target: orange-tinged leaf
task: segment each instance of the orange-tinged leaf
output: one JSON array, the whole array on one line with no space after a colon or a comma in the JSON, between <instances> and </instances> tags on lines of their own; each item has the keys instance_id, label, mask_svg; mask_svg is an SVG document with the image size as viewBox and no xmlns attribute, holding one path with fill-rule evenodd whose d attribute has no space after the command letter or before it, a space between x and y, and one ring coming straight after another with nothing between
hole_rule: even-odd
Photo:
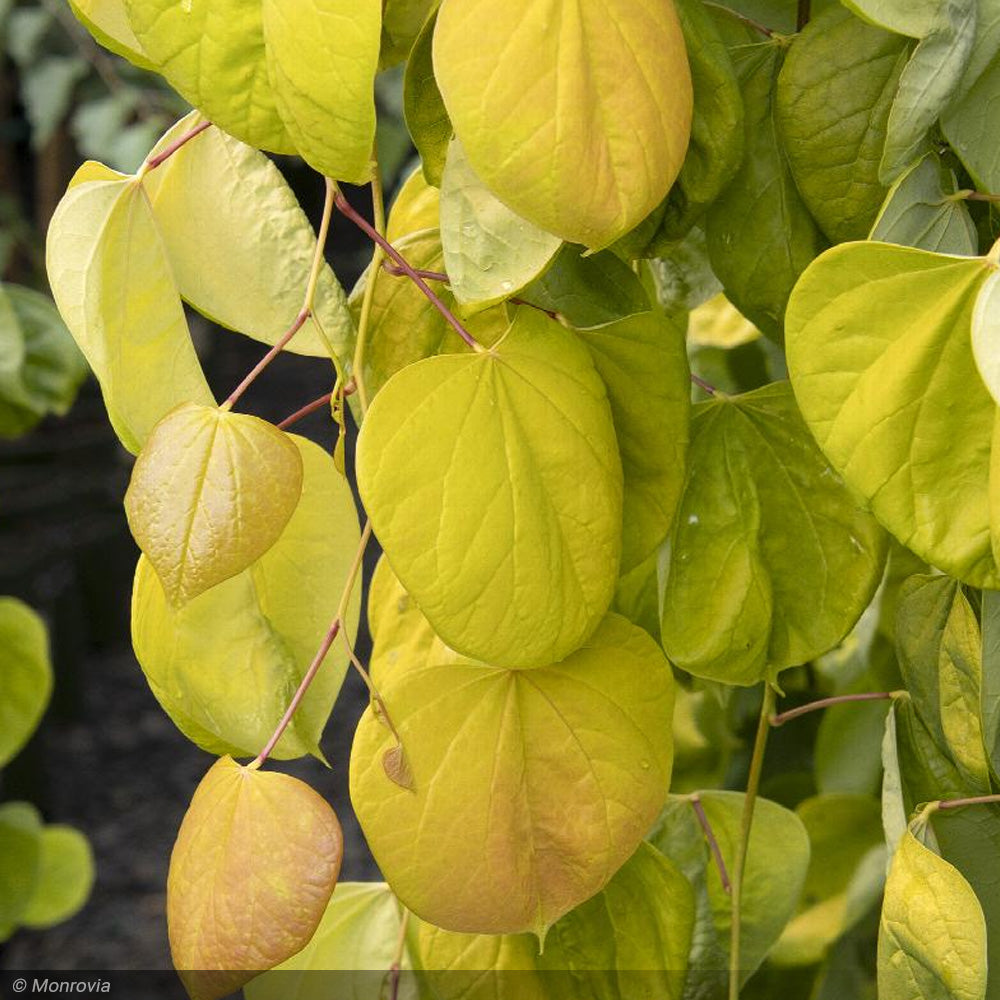
<instances>
[{"instance_id":1,"label":"orange-tinged leaf","mask_svg":"<svg viewBox=\"0 0 1000 1000\"><path fill-rule=\"evenodd\" d=\"M154 427L135 465L125 501L129 524L136 541L151 562L172 604L177 607L248 568L276 542L294 511L302 490L302 459L291 438L267 422L252 416L189 403L177 407Z\"/></svg>"},{"instance_id":2,"label":"orange-tinged leaf","mask_svg":"<svg viewBox=\"0 0 1000 1000\"><path fill-rule=\"evenodd\" d=\"M182 823L171 857L167 889L167 920L172 957L192 1000L215 1000L239 988L259 972L272 968L306 946L319 924L338 877L343 853L342 831L334 812L323 798L298 779L237 764L231 757L223 757L210 769L198 787Z\"/></svg>"}]
</instances>

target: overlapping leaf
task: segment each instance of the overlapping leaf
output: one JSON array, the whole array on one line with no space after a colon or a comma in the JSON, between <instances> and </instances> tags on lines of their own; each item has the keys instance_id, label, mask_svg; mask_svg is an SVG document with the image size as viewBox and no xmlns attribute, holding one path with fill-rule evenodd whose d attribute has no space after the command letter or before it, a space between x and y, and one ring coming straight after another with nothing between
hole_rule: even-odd
<instances>
[{"instance_id":1,"label":"overlapping leaf","mask_svg":"<svg viewBox=\"0 0 1000 1000\"><path fill-rule=\"evenodd\" d=\"M137 179L83 181L66 193L54 215L47 236L47 271L55 300L63 318L101 384L109 415L123 444L136 453L156 423L183 401L212 406L214 401L194 351L170 263L146 194ZM136 372L156 372L158 377L139 380Z\"/></svg>"},{"instance_id":2,"label":"overlapping leaf","mask_svg":"<svg viewBox=\"0 0 1000 1000\"><path fill-rule=\"evenodd\" d=\"M999 578L990 540L990 469L996 407L977 370L969 339L975 301L992 270L986 259L953 257L883 244L844 244L827 252L802 276L789 305L787 346L789 369L801 411L827 457L852 487L868 498L877 517L897 538L926 561L970 583L997 587Z\"/></svg>"},{"instance_id":3,"label":"overlapping leaf","mask_svg":"<svg viewBox=\"0 0 1000 1000\"><path fill-rule=\"evenodd\" d=\"M144 55L128 20L125 0L70 0L69 5L74 14L101 45L142 68L153 69L154 67Z\"/></svg>"},{"instance_id":4,"label":"overlapping leaf","mask_svg":"<svg viewBox=\"0 0 1000 1000\"><path fill-rule=\"evenodd\" d=\"M900 36L869 26L836 4L814 19L792 44L778 77L775 112L795 184L809 210L832 242L865 238L886 192L880 181L878 167L885 141L887 120L900 73L906 60L905 41Z\"/></svg>"},{"instance_id":5,"label":"overlapping leaf","mask_svg":"<svg viewBox=\"0 0 1000 1000\"><path fill-rule=\"evenodd\" d=\"M800 819L792 812L767 799L759 799L756 804L747 853L741 907L741 977L744 982L762 962L795 911L807 875L810 853L809 837ZM688 797L672 796L648 838L654 846L679 866L695 890L696 920L684 1000L709 1000L724 994L727 976L732 904ZM745 797L738 792L702 791L698 795L728 872L733 871ZM773 878L780 870L781 879Z\"/></svg>"},{"instance_id":6,"label":"overlapping leaf","mask_svg":"<svg viewBox=\"0 0 1000 1000\"><path fill-rule=\"evenodd\" d=\"M366 508L395 573L442 639L459 652L496 665L524 666L553 662L573 650L592 632L608 608L614 589L621 544L621 468L607 394L587 351L574 335L534 309L521 307L499 345L489 350L431 358L398 372L374 400L359 437L357 464L359 488Z\"/></svg>"},{"instance_id":7,"label":"overlapping leaf","mask_svg":"<svg viewBox=\"0 0 1000 1000\"><path fill-rule=\"evenodd\" d=\"M125 0L129 21L145 55L181 94L221 128L250 145L278 153L299 153L319 171L337 179L362 183L369 179L371 150L375 126L373 82L378 60L381 25L381 4L375 0L318 0L292 8L285 0L186 5L167 0Z\"/></svg>"},{"instance_id":8,"label":"overlapping leaf","mask_svg":"<svg viewBox=\"0 0 1000 1000\"><path fill-rule=\"evenodd\" d=\"M868 604L880 580L885 554L884 533L825 461L801 419L788 383L777 383L739 397L715 398L695 408L687 479L670 542L662 564L662 640L672 662L697 675L735 684L752 684L787 667L803 663L832 648L850 630Z\"/></svg>"},{"instance_id":9,"label":"overlapping leaf","mask_svg":"<svg viewBox=\"0 0 1000 1000\"><path fill-rule=\"evenodd\" d=\"M469 1000L501 997L516 989L518 996L588 997L594 1000L626 1000L639 994L681 1000L694 917L693 890L677 866L647 844L643 844L601 892L556 922L550 930L540 954L537 942L528 935L500 938L452 933L422 923L419 938L420 961L431 987L444 1000L460 996Z\"/></svg>"},{"instance_id":10,"label":"overlapping leaf","mask_svg":"<svg viewBox=\"0 0 1000 1000\"><path fill-rule=\"evenodd\" d=\"M907 832L895 855L888 877L880 927L878 977L879 995L882 1000L911 1000L915 996L933 1000L983 1000L986 994L986 925L981 907L972 889L957 870Z\"/></svg>"},{"instance_id":11,"label":"overlapping leaf","mask_svg":"<svg viewBox=\"0 0 1000 1000\"><path fill-rule=\"evenodd\" d=\"M521 218L498 199L476 176L458 139L450 143L441 183L440 210L440 229L444 263L454 295L461 305L482 307L513 296L543 271L561 246L561 240Z\"/></svg>"},{"instance_id":12,"label":"overlapping leaf","mask_svg":"<svg viewBox=\"0 0 1000 1000\"><path fill-rule=\"evenodd\" d=\"M534 932L542 936L559 917L600 890L636 848L663 803L672 760L669 732L673 705L673 680L663 655L645 633L614 615L607 617L589 642L562 662L529 670L507 670L466 662L428 665L389 674L381 693L401 740L414 783L408 790L387 777L383 757L396 743L394 735L369 709L358 727L351 758L351 797L376 860L404 904L423 919L450 930L488 934Z\"/></svg>"},{"instance_id":13,"label":"overlapping leaf","mask_svg":"<svg viewBox=\"0 0 1000 1000\"><path fill-rule=\"evenodd\" d=\"M26 802L6 802L0 806L0 940L5 939L20 921L30 904L40 869L42 824L37 810Z\"/></svg>"},{"instance_id":14,"label":"overlapping leaf","mask_svg":"<svg viewBox=\"0 0 1000 1000\"><path fill-rule=\"evenodd\" d=\"M241 766L226 756L215 763L199 784L183 821L171 857L167 886L167 917L172 959L193 1000L215 1000L242 986L258 972L269 969L300 951L310 941L324 914L339 873L343 852L341 828L330 806L306 784L290 776Z\"/></svg>"},{"instance_id":15,"label":"overlapping leaf","mask_svg":"<svg viewBox=\"0 0 1000 1000\"><path fill-rule=\"evenodd\" d=\"M597 248L607 246L638 223L663 199L680 169L689 137L692 102L690 77L682 33L671 4L648 5L631 0L555 0L525 7L498 0L443 0L434 34L434 69L450 118L477 175L513 210L540 227L569 241Z\"/></svg>"},{"instance_id":16,"label":"overlapping leaf","mask_svg":"<svg viewBox=\"0 0 1000 1000\"><path fill-rule=\"evenodd\" d=\"M768 336L781 340L786 301L798 276L823 247L823 237L796 188L781 140L777 121L776 84L786 50L773 41L762 41L758 33L732 18L716 18L729 46L744 98L745 153L738 174L709 209L704 221L711 264L731 301Z\"/></svg>"},{"instance_id":17,"label":"overlapping leaf","mask_svg":"<svg viewBox=\"0 0 1000 1000\"><path fill-rule=\"evenodd\" d=\"M134 649L155 695L182 732L209 752L247 756L260 752L290 701L334 617L360 535L351 491L328 455L312 443L293 436L302 458L304 472L301 500L277 543L248 569L174 610L148 560L140 559L133 592L132 627ZM346 657L332 650L273 755L279 759L319 753L318 742L346 669ZM359 609L356 595L344 624L348 635L354 634Z\"/></svg>"},{"instance_id":18,"label":"overlapping leaf","mask_svg":"<svg viewBox=\"0 0 1000 1000\"><path fill-rule=\"evenodd\" d=\"M217 128L210 128L183 146L142 179L182 298L215 322L272 345L294 322L303 302L316 244L314 231L287 182L269 158ZM321 267L311 314L286 348L290 352L329 358L331 349L345 362L353 336L353 325L342 288L328 265ZM149 154L153 157L202 121L198 114L193 112L167 131Z\"/></svg>"},{"instance_id":19,"label":"overlapping leaf","mask_svg":"<svg viewBox=\"0 0 1000 1000\"><path fill-rule=\"evenodd\" d=\"M929 152L897 179L890 189L869 236L873 240L898 244L935 252L971 256L977 252L978 238L975 226L964 201L955 197L958 188L954 172L945 168L937 154Z\"/></svg>"},{"instance_id":20,"label":"overlapping leaf","mask_svg":"<svg viewBox=\"0 0 1000 1000\"><path fill-rule=\"evenodd\" d=\"M34 731L49 701L53 681L46 628L40 616L17 598L0 597L0 661L4 665L0 675L0 768L16 755Z\"/></svg>"},{"instance_id":21,"label":"overlapping leaf","mask_svg":"<svg viewBox=\"0 0 1000 1000\"><path fill-rule=\"evenodd\" d=\"M421 159L422 171L428 182L438 187L441 183L449 142L452 136L452 126L435 78L433 62L433 37L437 16L436 11L426 21L414 42L406 67L404 79L404 110L406 125Z\"/></svg>"},{"instance_id":22,"label":"overlapping leaf","mask_svg":"<svg viewBox=\"0 0 1000 1000\"><path fill-rule=\"evenodd\" d=\"M132 534L156 572L170 603L177 607L248 568L276 542L296 508L302 491L302 459L293 439L270 424L255 417L186 403L166 416L152 431L135 465L124 503Z\"/></svg>"}]
</instances>

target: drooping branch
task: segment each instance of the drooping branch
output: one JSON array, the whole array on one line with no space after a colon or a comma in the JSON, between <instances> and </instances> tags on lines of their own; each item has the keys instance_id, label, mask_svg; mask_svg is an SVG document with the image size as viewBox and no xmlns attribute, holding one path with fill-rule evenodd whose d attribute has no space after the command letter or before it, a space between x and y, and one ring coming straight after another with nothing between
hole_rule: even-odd
<instances>
[{"instance_id":1,"label":"drooping branch","mask_svg":"<svg viewBox=\"0 0 1000 1000\"><path fill-rule=\"evenodd\" d=\"M816 711L840 704L881 700L889 700L897 696L900 692L865 692L828 697L794 708L782 713L771 716L769 722L772 727L778 727L791 720Z\"/></svg>"}]
</instances>

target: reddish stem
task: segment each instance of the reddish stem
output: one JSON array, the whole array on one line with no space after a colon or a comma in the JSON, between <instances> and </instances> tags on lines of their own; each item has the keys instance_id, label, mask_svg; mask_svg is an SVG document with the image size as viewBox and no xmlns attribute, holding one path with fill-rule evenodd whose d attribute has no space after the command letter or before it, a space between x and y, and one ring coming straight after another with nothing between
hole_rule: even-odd
<instances>
[{"instance_id":1,"label":"reddish stem","mask_svg":"<svg viewBox=\"0 0 1000 1000\"><path fill-rule=\"evenodd\" d=\"M446 273L414 268L412 268L412 273L427 281L432 281L442 283L448 283L450 279ZM409 273L401 267L385 260L382 265L383 269L391 275L398 277L405 276L409 276Z\"/></svg>"},{"instance_id":2,"label":"reddish stem","mask_svg":"<svg viewBox=\"0 0 1000 1000\"><path fill-rule=\"evenodd\" d=\"M704 833L719 872L722 885L728 895L733 891L722 853L700 799L697 795L693 795L690 800L692 808Z\"/></svg>"},{"instance_id":3,"label":"reddish stem","mask_svg":"<svg viewBox=\"0 0 1000 1000\"><path fill-rule=\"evenodd\" d=\"M269 756L291 722L294 715L329 651L341 628L341 620L339 615L332 623L309 668L304 676L287 709L271 737L256 759L255 764L262 766Z\"/></svg>"},{"instance_id":4,"label":"reddish stem","mask_svg":"<svg viewBox=\"0 0 1000 1000\"><path fill-rule=\"evenodd\" d=\"M991 804L1000 804L1000 795L995 794L991 795L986 795L942 801L938 803L938 809L954 809L972 805Z\"/></svg>"},{"instance_id":5,"label":"reddish stem","mask_svg":"<svg viewBox=\"0 0 1000 1000\"><path fill-rule=\"evenodd\" d=\"M469 347L477 351L483 351L482 347L419 275L387 240L351 206L342 193L338 191L335 197L335 204L338 210L362 230L391 257L406 276L410 278L440 313L447 322Z\"/></svg>"},{"instance_id":6,"label":"reddish stem","mask_svg":"<svg viewBox=\"0 0 1000 1000\"><path fill-rule=\"evenodd\" d=\"M169 158L189 141L209 128L213 124L209 121L204 121L175 140L161 152L146 162L146 168L147 172L156 168Z\"/></svg>"},{"instance_id":7,"label":"reddish stem","mask_svg":"<svg viewBox=\"0 0 1000 1000\"><path fill-rule=\"evenodd\" d=\"M812 712L836 705L857 702L888 700L894 698L894 692L866 692L829 697L806 704L776 715L772 715L769 720L772 727L778 727L791 720Z\"/></svg>"},{"instance_id":8,"label":"reddish stem","mask_svg":"<svg viewBox=\"0 0 1000 1000\"><path fill-rule=\"evenodd\" d=\"M330 392L307 404L283 420L277 425L279 429L285 429L314 412L323 408L329 404L333 396L333 392Z\"/></svg>"},{"instance_id":9,"label":"reddish stem","mask_svg":"<svg viewBox=\"0 0 1000 1000\"><path fill-rule=\"evenodd\" d=\"M717 389L699 376L693 373L690 374L690 379L692 383L702 389L703 391L712 396L716 395Z\"/></svg>"},{"instance_id":10,"label":"reddish stem","mask_svg":"<svg viewBox=\"0 0 1000 1000\"><path fill-rule=\"evenodd\" d=\"M239 399L258 376L274 359L279 354L306 322L311 313L310 309L304 308L299 313L292 325L233 391L223 404L223 409L230 409Z\"/></svg>"}]
</instances>

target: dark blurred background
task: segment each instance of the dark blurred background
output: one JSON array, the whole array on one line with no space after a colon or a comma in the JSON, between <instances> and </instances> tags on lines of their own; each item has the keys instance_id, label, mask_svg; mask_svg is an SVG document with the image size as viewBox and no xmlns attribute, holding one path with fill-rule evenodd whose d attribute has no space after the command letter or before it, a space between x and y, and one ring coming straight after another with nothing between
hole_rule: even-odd
<instances>
[{"instance_id":1,"label":"dark blurred background","mask_svg":"<svg viewBox=\"0 0 1000 1000\"><path fill-rule=\"evenodd\" d=\"M46 932L18 931L0 950L0 969L70 970L169 969L165 916L165 883L170 849L193 789L213 760L182 736L153 698L131 650L128 613L136 553L121 506L132 462L110 429L96 382L89 379L66 417L48 417L25 436L0 441L0 594L20 597L43 615L49 627L56 680L52 702L32 742L0 774L0 800L25 799L37 805L46 821L73 824L89 837L96 856L97 880L89 903L75 918ZM60 0L0 1L0 269L3 279L46 292L43 239L49 219L77 165L95 157L120 170L134 171L161 133L188 109L163 84L97 47ZM307 780L333 804L345 831L344 879L378 878L352 811L347 790L347 763L355 725L367 702L364 685L350 672L322 741L331 769L311 760L278 766ZM320 360L282 355L254 385L246 397L246 410L276 422L330 389L329 366ZM211 386L223 399L266 351L261 345L190 314L191 328ZM379 78L380 152L390 194L413 153L401 121L399 74ZM371 256L364 237L351 227L336 223L327 251L330 262L348 291ZM316 174L291 158L279 164L314 224L320 215L323 184ZM326 411L303 420L295 430L330 448L336 431ZM371 213L366 190L346 190L356 207ZM362 634L358 653L366 656L368 638ZM376 553L371 545L366 568L370 573Z\"/></svg>"}]
</instances>

